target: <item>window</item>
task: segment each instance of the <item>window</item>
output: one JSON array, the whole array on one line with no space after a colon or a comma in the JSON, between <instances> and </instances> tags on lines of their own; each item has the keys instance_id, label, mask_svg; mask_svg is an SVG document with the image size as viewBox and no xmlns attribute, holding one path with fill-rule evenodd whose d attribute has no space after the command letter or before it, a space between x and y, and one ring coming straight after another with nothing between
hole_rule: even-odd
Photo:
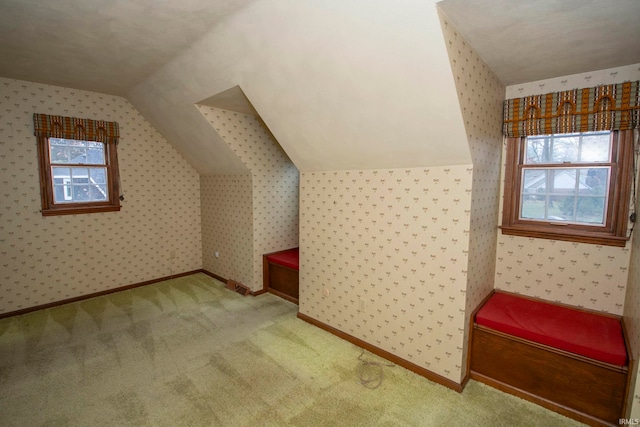
<instances>
[{"instance_id":1,"label":"window","mask_svg":"<svg viewBox=\"0 0 640 427\"><path fill-rule=\"evenodd\" d=\"M42 205L42 212L44 216L116 211L120 210L117 155L117 124L112 122L99 122L86 119L75 119L56 116L34 115L34 119L38 141ZM110 135L104 123L115 124L115 133L112 125Z\"/></svg>"},{"instance_id":2,"label":"window","mask_svg":"<svg viewBox=\"0 0 640 427\"><path fill-rule=\"evenodd\" d=\"M502 230L503 234L564 240L616 246L625 246L627 230L633 150L632 131L602 131L594 132L548 135L539 135L507 139L506 171Z\"/></svg>"}]
</instances>

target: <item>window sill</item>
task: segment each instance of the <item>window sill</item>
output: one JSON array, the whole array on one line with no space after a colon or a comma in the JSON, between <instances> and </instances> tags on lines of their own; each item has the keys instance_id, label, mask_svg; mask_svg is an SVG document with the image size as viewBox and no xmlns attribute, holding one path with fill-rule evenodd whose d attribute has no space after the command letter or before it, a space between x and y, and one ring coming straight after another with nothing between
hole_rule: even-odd
<instances>
[{"instance_id":1,"label":"window sill","mask_svg":"<svg viewBox=\"0 0 640 427\"><path fill-rule=\"evenodd\" d=\"M41 212L43 216L51 216L68 215L83 214L105 212L113 212L120 211L121 207L119 206L107 205L109 206L90 206L76 207L78 206L70 207L59 207L42 210Z\"/></svg>"},{"instance_id":2,"label":"window sill","mask_svg":"<svg viewBox=\"0 0 640 427\"><path fill-rule=\"evenodd\" d=\"M567 229L562 226L547 226L541 225L536 227L516 225L510 226L501 226L502 234L508 235L555 240L602 245L607 246L624 247L629 238L617 236L605 231L601 232L596 232ZM564 228L560 230L557 228Z\"/></svg>"}]
</instances>

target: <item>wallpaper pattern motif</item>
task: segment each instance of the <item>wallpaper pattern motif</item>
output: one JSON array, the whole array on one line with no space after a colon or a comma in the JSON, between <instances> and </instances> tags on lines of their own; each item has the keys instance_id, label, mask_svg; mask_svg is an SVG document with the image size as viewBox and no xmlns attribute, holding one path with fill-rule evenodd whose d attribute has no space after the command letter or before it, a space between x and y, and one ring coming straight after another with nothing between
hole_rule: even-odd
<instances>
[{"instance_id":1,"label":"wallpaper pattern motif","mask_svg":"<svg viewBox=\"0 0 640 427\"><path fill-rule=\"evenodd\" d=\"M303 172L301 179L301 232L300 312L458 383L462 369L465 299L467 272L472 170L468 165L447 167L331 172Z\"/></svg>"},{"instance_id":2,"label":"wallpaper pattern motif","mask_svg":"<svg viewBox=\"0 0 640 427\"><path fill-rule=\"evenodd\" d=\"M252 176L250 197L253 204L245 203L241 206L236 206L223 213L225 217L229 215L247 215L238 210L252 208L252 224L250 224L252 235L252 268L243 274L245 281L225 276L250 286L254 291L262 288L263 254L298 246L298 200L299 174L297 169L258 118L254 116L198 105L199 109L234 152L247 167ZM216 239L217 232L213 234L206 233L205 247L209 248L211 239ZM211 205L219 202L209 199L203 200L203 204ZM240 244L228 240L223 243L234 245ZM211 255L204 253L205 260L210 259ZM242 195L246 193L244 186ZM205 215L212 215L210 211Z\"/></svg>"},{"instance_id":3,"label":"wallpaper pattern motif","mask_svg":"<svg viewBox=\"0 0 640 427\"><path fill-rule=\"evenodd\" d=\"M0 312L9 312L201 268L200 211L199 178L195 171L124 98L78 90L0 78L0 265ZM114 121L119 123L121 135L118 152L121 181L125 198L120 212L42 217L36 145L32 116L33 112Z\"/></svg>"},{"instance_id":4,"label":"wallpaper pattern motif","mask_svg":"<svg viewBox=\"0 0 640 427\"><path fill-rule=\"evenodd\" d=\"M469 246L469 262L467 282L465 324L468 325L471 313L493 289L496 259L497 232L496 219L499 207L500 172L502 139L502 104L504 99L505 87L451 24L444 13L440 12L440 20L448 51L471 152L473 164L473 178ZM465 344L468 340L469 328L465 328ZM467 358L466 345L463 360ZM462 372L463 377L467 372Z\"/></svg>"}]
</instances>

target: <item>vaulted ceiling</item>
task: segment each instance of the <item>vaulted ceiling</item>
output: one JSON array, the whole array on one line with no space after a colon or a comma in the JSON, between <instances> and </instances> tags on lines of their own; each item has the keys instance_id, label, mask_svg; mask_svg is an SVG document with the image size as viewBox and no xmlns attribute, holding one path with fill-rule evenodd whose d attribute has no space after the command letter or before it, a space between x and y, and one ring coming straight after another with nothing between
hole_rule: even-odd
<instances>
[{"instance_id":1,"label":"vaulted ceiling","mask_svg":"<svg viewBox=\"0 0 640 427\"><path fill-rule=\"evenodd\" d=\"M183 0L177 1L129 0L0 0L0 76L119 95L123 95L206 34L215 24L253 0Z\"/></svg>"},{"instance_id":2,"label":"vaulted ceiling","mask_svg":"<svg viewBox=\"0 0 640 427\"><path fill-rule=\"evenodd\" d=\"M392 4L385 0L321 0L302 2L287 0L183 0L179 2L148 0L0 0L0 76L125 96L202 173L242 173L244 167L193 105L199 103L245 112L257 111L300 170L358 169L465 163L470 161L454 85L437 16L435 0L411 0ZM640 0L444 0L437 5L505 85L618 66L640 63ZM448 140L447 151L442 149L442 139Z\"/></svg>"}]
</instances>

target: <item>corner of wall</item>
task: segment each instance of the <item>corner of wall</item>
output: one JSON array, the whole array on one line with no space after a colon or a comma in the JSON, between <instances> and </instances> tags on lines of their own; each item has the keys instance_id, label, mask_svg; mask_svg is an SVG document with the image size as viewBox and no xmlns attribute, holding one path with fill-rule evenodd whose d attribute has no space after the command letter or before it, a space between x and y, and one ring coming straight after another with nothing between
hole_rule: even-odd
<instances>
[{"instance_id":1,"label":"corner of wall","mask_svg":"<svg viewBox=\"0 0 640 427\"><path fill-rule=\"evenodd\" d=\"M466 293L465 324L465 349L463 355L463 361L467 359L467 347L469 331L469 316L486 295L490 293L494 286L497 239L497 226L499 210L500 170L502 150L502 106L504 99L505 87L446 17L445 13L438 8L443 33L447 46L451 68L456 84L457 92L473 163L473 172L471 214L469 234L469 258ZM466 366L462 373L463 379L466 374Z\"/></svg>"}]
</instances>

